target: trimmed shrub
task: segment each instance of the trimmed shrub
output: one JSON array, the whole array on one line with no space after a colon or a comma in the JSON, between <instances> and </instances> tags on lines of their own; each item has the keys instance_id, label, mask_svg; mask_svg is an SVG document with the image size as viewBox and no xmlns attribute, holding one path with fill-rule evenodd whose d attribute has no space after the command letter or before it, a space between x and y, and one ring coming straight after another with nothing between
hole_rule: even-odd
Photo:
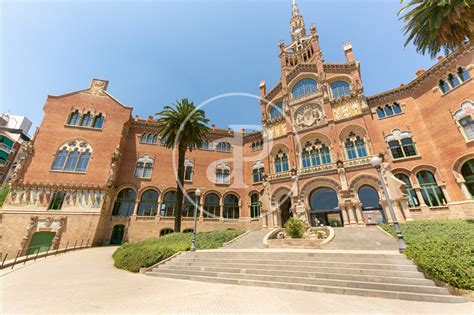
<instances>
[{"instance_id":1,"label":"trimmed shrub","mask_svg":"<svg viewBox=\"0 0 474 315\"><path fill-rule=\"evenodd\" d=\"M401 224L402 233L408 246L405 252L406 255L414 260L421 269L432 277L442 281L454 287L462 289L474 290L474 221L448 220L441 221L414 221ZM385 230L395 236L395 232L392 226L386 224L381 226Z\"/></svg>"},{"instance_id":2,"label":"trimmed shrub","mask_svg":"<svg viewBox=\"0 0 474 315\"><path fill-rule=\"evenodd\" d=\"M0 207L2 206L7 195L9 191L9 187L8 184L5 184L2 188L1 186L0 193Z\"/></svg>"},{"instance_id":3,"label":"trimmed shrub","mask_svg":"<svg viewBox=\"0 0 474 315\"><path fill-rule=\"evenodd\" d=\"M185 251L190 249L192 237L193 233L173 233L161 237L147 240L142 242L132 243L127 243L118 248L113 254L114 266L118 268L134 272L138 272L142 268L149 267L171 256L180 251ZM227 230L225 231L216 231L197 234L196 245L198 249L214 249L220 247L225 243L233 239L244 232L237 230Z\"/></svg>"},{"instance_id":4,"label":"trimmed shrub","mask_svg":"<svg viewBox=\"0 0 474 315\"><path fill-rule=\"evenodd\" d=\"M286 234L293 238L302 238L306 229L306 227L305 223L301 220L293 218L291 218L286 222L285 227Z\"/></svg>"}]
</instances>

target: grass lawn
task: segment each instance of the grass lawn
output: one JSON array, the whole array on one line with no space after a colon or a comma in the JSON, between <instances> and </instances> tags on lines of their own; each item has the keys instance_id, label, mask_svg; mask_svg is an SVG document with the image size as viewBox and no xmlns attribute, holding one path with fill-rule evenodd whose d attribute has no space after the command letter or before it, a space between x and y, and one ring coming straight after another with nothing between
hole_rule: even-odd
<instances>
[{"instance_id":1,"label":"grass lawn","mask_svg":"<svg viewBox=\"0 0 474 315\"><path fill-rule=\"evenodd\" d=\"M454 287L462 289L474 290L474 221L454 220L445 220L441 221L414 221L401 224L402 233L408 246L405 252L406 255L414 260L421 269L432 277L449 284ZM395 236L394 227L387 225L381 225L383 229Z\"/></svg>"},{"instance_id":2,"label":"grass lawn","mask_svg":"<svg viewBox=\"0 0 474 315\"><path fill-rule=\"evenodd\" d=\"M171 256L180 251L188 251L191 245L192 233L173 233L161 237L147 240L142 242L134 243L128 243L124 244L115 251L113 255L114 263L115 267L134 272L138 272L140 268L149 267ZM213 249L221 247L224 243L229 241L242 234L245 231L237 230L226 230L224 231L215 231L203 233L198 233L196 243L197 249Z\"/></svg>"}]
</instances>

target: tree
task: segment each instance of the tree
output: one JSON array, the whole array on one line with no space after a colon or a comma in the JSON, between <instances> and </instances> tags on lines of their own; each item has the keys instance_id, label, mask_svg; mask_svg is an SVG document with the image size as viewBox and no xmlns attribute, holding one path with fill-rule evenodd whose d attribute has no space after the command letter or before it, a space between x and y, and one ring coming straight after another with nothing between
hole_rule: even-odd
<instances>
[{"instance_id":1,"label":"tree","mask_svg":"<svg viewBox=\"0 0 474 315\"><path fill-rule=\"evenodd\" d=\"M186 97L172 106L165 106L161 112L157 113L159 126L158 131L163 140L162 143L168 148L177 149L178 157L178 165L176 177L177 189L175 221L174 231L178 233L181 229L181 222L184 193L185 155L187 150L191 150L200 146L208 130L206 124L208 121L203 110L197 109Z\"/></svg>"},{"instance_id":2,"label":"tree","mask_svg":"<svg viewBox=\"0 0 474 315\"><path fill-rule=\"evenodd\" d=\"M433 57L442 49L447 54L461 46L468 40L472 42L474 31L474 0L409 0L407 4L398 12L399 19L407 23L403 26L404 34L408 36L405 44L405 48L413 39L413 44L416 46L417 52L424 54L427 52ZM401 0L402 3L406 1Z\"/></svg>"}]
</instances>

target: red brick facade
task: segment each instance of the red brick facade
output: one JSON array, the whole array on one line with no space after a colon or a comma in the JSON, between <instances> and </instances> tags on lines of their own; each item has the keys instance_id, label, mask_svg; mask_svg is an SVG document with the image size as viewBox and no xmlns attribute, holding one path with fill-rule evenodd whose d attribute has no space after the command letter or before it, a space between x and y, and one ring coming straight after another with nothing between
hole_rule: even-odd
<instances>
[{"instance_id":1,"label":"red brick facade","mask_svg":"<svg viewBox=\"0 0 474 315\"><path fill-rule=\"evenodd\" d=\"M306 36L303 19L295 7L291 21L292 43L288 46L280 42L281 80L268 92L263 81L260 85L260 105L264 132L249 133L211 128L207 139L214 144L212 149L200 148L187 153L187 165L192 167L192 178L185 183L186 192L201 191L198 230L203 231L232 228L255 229L265 226L281 226L290 215L302 218L309 224L324 223L334 224L339 216L341 225L365 225L378 220L378 212L388 223L392 220L376 171L370 163L370 157L384 151L386 160L382 165L382 171L398 220L453 218L474 218L473 183L471 164L474 170L474 139L471 134L474 103L473 50L470 44L443 59L408 84L370 97L364 95L359 63L355 58L350 44L344 45L347 62L334 64L323 61L315 26L310 26L310 34ZM114 226L124 225L124 241L137 241L159 236L161 231L174 226L166 193L176 189L173 151L160 145L155 120L132 118L132 108L124 105L106 92L108 82L94 79L89 89L60 96L49 96L44 107L45 116L34 138L30 156L19 169L1 213L2 253L12 253L25 248L36 231L54 231L53 246L77 240L90 241L98 245L111 243ZM58 156L63 148L68 152L91 153L85 170L80 170L80 159L74 171L65 171L69 162L59 163ZM335 204L324 206L313 193L320 188L333 191L336 197ZM117 206L118 193L129 187L135 193L129 205L122 199L122 206ZM210 216L205 198L212 193L217 195L216 216ZM230 171L230 183L216 183L216 163L223 172ZM258 169L264 167L265 178L254 183L252 169ZM381 209L368 207L369 197L374 191ZM158 193L158 200L144 201L150 196L143 193L151 189ZM192 229L192 218L184 217L182 230ZM53 210L55 202L58 192L63 193L59 209ZM223 141L232 144L229 152L221 145ZM401 180L401 174L407 175L409 186ZM233 204L229 194L237 196L237 205ZM443 92L443 81L451 89ZM251 194L257 194L257 202L251 199ZM399 142L400 148L388 147Z\"/></svg>"}]
</instances>

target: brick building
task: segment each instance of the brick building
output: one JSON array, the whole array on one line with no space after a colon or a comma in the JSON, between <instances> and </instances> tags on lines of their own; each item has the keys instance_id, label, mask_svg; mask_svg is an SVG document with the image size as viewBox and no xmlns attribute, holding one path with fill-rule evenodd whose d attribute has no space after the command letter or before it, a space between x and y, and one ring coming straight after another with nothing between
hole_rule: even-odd
<instances>
[{"instance_id":1,"label":"brick building","mask_svg":"<svg viewBox=\"0 0 474 315\"><path fill-rule=\"evenodd\" d=\"M364 96L360 66L348 42L343 47L347 61L343 63L324 62L315 26L311 25L308 33L298 8L294 4L290 23L291 44L280 43L281 80L268 91L264 82L260 83L260 105L263 127L260 133L211 128L206 140L201 147L187 153L185 190L188 196L184 205L182 230L191 230L196 188L201 189L198 230L203 231L232 228L256 229L262 227L282 226L290 216L300 217L310 225L324 224L349 226L392 222L376 171L370 164L370 157L384 151L383 175L388 187L390 200L400 221L417 219L474 218L474 122L473 48L469 43L425 71L421 69L410 83L372 96ZM94 79L87 89L59 96L49 96L44 106L44 118L34 138L27 147L30 156L16 167L9 194L1 212L2 253L12 253L41 242L52 242L53 247L78 240L89 241L97 245L141 240L169 233L173 227L176 191L173 151L162 146L153 117L146 119L132 116L132 110L107 92L108 81Z\"/></svg>"}]
</instances>

